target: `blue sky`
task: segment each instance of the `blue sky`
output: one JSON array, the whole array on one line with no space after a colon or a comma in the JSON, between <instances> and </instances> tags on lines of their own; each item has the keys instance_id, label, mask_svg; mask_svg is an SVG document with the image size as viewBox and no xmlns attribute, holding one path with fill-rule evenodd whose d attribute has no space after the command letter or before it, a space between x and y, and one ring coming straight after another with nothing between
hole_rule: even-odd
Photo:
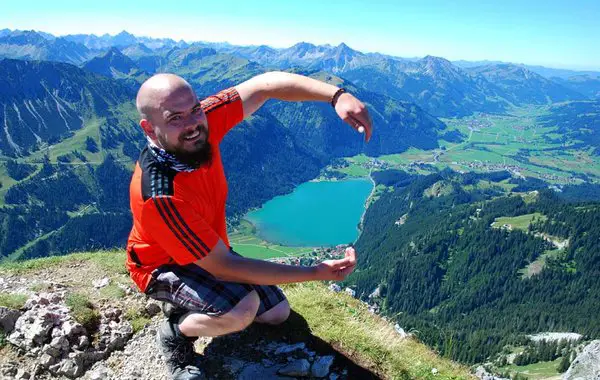
<instances>
[{"instance_id":1,"label":"blue sky","mask_svg":"<svg viewBox=\"0 0 600 380\"><path fill-rule=\"evenodd\" d=\"M139 35L174 38L189 41L225 41L236 44L265 44L277 47L286 47L301 41L323 44L327 43L336 45L343 42L358 50L370 52L374 51L406 57L421 57L427 54L444 57L451 60L498 60L567 68L600 70L600 0L568 0L527 1L499 0L459 1L443 0L427 1L375 0L371 1L339 0L270 1L266 0L238 1L171 1L174 5L166 6L167 1L105 0L84 3L80 0L30 1L0 0L0 28L42 30L58 35L73 33L115 34L123 30Z\"/></svg>"}]
</instances>

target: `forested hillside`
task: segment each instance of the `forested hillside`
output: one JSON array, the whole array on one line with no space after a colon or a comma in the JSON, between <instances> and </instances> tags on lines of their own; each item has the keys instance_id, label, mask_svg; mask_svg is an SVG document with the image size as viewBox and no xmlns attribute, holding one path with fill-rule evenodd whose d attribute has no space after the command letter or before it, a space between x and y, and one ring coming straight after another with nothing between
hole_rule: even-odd
<instances>
[{"instance_id":1,"label":"forested hillside","mask_svg":"<svg viewBox=\"0 0 600 380\"><path fill-rule=\"evenodd\" d=\"M510 343L518 342L523 334L544 331L574 331L594 337L600 336L596 310L600 300L600 203L572 203L573 188L568 197L545 190L523 193L505 193L499 182L502 178L495 178L496 186L481 186L481 180L489 181L490 175L459 176L448 171L437 174L415 178L408 182L397 175L396 185L369 208L365 217L364 230L356 245L359 252L359 270L351 279L365 299L379 286L382 296L381 303L386 313L394 317L404 328L415 329L422 339L453 358L468 362L481 362Z\"/></svg>"}]
</instances>

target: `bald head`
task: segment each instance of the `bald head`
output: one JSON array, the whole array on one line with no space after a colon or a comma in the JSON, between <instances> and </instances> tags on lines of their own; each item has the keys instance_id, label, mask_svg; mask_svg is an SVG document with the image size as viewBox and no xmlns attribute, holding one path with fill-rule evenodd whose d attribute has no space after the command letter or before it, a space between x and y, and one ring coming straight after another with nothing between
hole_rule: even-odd
<instances>
[{"instance_id":1,"label":"bald head","mask_svg":"<svg viewBox=\"0 0 600 380\"><path fill-rule=\"evenodd\" d=\"M194 94L193 90L189 83L182 78L174 74L162 73L153 76L144 82L137 93L136 102L136 106L142 119L152 120L156 113L161 111L161 107L170 99L179 95L189 93Z\"/></svg>"}]
</instances>

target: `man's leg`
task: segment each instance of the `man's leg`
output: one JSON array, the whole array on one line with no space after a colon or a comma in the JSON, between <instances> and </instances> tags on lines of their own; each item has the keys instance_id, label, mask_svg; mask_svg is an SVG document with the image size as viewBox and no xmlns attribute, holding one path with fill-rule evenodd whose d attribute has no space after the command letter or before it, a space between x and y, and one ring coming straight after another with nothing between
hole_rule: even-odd
<instances>
[{"instance_id":1,"label":"man's leg","mask_svg":"<svg viewBox=\"0 0 600 380\"><path fill-rule=\"evenodd\" d=\"M240 300L231 310L224 314L216 316L199 313L190 312L180 318L179 329L185 336L192 337L207 336L211 337L223 335L243 330L253 322L255 318L260 305L260 299L256 291L253 290Z\"/></svg>"},{"instance_id":2,"label":"man's leg","mask_svg":"<svg viewBox=\"0 0 600 380\"><path fill-rule=\"evenodd\" d=\"M266 311L262 314L254 319L255 322L273 325L277 325L282 323L286 321L290 314L290 307L287 299L285 299L279 303L271 309Z\"/></svg>"}]
</instances>

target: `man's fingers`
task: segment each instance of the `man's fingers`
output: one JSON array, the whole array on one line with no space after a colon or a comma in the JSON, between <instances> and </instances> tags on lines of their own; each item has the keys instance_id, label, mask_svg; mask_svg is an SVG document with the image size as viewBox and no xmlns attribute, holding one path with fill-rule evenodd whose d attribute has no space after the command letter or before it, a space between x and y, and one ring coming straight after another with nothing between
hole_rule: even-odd
<instances>
[{"instance_id":1,"label":"man's fingers","mask_svg":"<svg viewBox=\"0 0 600 380\"><path fill-rule=\"evenodd\" d=\"M368 120L364 121L364 117L360 119L358 117L354 116L349 116L348 119L347 123L351 125L353 128L361 133L359 129L361 127L365 128L364 129L365 135L365 141L369 142L372 132L372 127L369 121Z\"/></svg>"},{"instance_id":2,"label":"man's fingers","mask_svg":"<svg viewBox=\"0 0 600 380\"><path fill-rule=\"evenodd\" d=\"M356 253L353 247L347 247L345 251L345 258L349 259L350 261L350 265L355 265L356 263Z\"/></svg>"},{"instance_id":3,"label":"man's fingers","mask_svg":"<svg viewBox=\"0 0 600 380\"><path fill-rule=\"evenodd\" d=\"M351 259L346 257L346 258L336 260L332 260L329 262L329 266L331 270L339 270L344 268L350 265L353 265Z\"/></svg>"}]
</instances>

